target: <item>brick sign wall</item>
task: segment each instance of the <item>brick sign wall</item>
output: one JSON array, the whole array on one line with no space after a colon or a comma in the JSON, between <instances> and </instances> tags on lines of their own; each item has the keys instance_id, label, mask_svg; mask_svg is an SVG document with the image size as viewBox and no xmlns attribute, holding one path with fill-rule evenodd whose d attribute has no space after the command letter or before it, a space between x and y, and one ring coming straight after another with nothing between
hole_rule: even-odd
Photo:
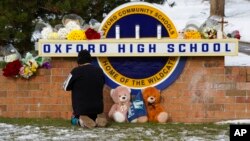
<instances>
[{"instance_id":1,"label":"brick sign wall","mask_svg":"<svg viewBox=\"0 0 250 141\"><path fill-rule=\"evenodd\" d=\"M166 111L170 114L170 122L210 122L231 119L239 119L250 118L250 67L224 67L224 57L189 57L185 67L181 75L170 87L162 91L163 100L162 101ZM66 92L62 90L62 84L65 79L72 68L76 66L75 58L53 58L51 63L53 67L49 70L43 69L39 69L38 74L29 80L7 78L1 75L0 76L0 117L18 117L41 118L49 117L52 118L60 118L69 119L72 113L71 104L71 97L70 92ZM106 85L104 91L105 109L105 113L107 113L113 103L109 95L110 88Z\"/></svg>"}]
</instances>

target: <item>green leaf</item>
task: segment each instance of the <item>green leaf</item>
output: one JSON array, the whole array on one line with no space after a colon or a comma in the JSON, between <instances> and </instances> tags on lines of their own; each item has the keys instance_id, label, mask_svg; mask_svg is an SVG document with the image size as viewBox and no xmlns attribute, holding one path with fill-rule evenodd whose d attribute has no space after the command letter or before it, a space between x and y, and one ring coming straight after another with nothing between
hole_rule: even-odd
<instances>
[{"instance_id":1,"label":"green leaf","mask_svg":"<svg viewBox=\"0 0 250 141\"><path fill-rule=\"evenodd\" d=\"M16 21L21 22L27 22L28 20L28 13L23 13L25 12L18 14L16 17Z\"/></svg>"},{"instance_id":2,"label":"green leaf","mask_svg":"<svg viewBox=\"0 0 250 141\"><path fill-rule=\"evenodd\" d=\"M21 32L16 32L15 37L15 38L20 40L24 40L26 37L25 33Z\"/></svg>"}]
</instances>

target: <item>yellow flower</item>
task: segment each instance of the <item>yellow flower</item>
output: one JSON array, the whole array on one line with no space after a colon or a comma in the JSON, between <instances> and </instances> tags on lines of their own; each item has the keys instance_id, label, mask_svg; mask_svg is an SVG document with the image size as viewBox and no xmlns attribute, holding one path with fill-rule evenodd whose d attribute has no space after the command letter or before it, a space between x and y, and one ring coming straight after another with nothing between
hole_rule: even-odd
<instances>
[{"instance_id":1,"label":"yellow flower","mask_svg":"<svg viewBox=\"0 0 250 141\"><path fill-rule=\"evenodd\" d=\"M24 75L25 75L28 76L26 75L31 76L33 73L30 69L29 67L25 67L24 70Z\"/></svg>"},{"instance_id":2,"label":"yellow flower","mask_svg":"<svg viewBox=\"0 0 250 141\"><path fill-rule=\"evenodd\" d=\"M198 31L192 30L187 30L189 31L185 31L184 35L184 39L201 39L201 35Z\"/></svg>"},{"instance_id":3,"label":"yellow flower","mask_svg":"<svg viewBox=\"0 0 250 141\"><path fill-rule=\"evenodd\" d=\"M38 67L34 65L33 64L30 68L30 69L32 72L36 72L36 71Z\"/></svg>"},{"instance_id":4,"label":"yellow flower","mask_svg":"<svg viewBox=\"0 0 250 141\"><path fill-rule=\"evenodd\" d=\"M86 39L85 31L83 30L73 30L67 35L67 39L70 40L86 40L87 38Z\"/></svg>"},{"instance_id":5,"label":"yellow flower","mask_svg":"<svg viewBox=\"0 0 250 141\"><path fill-rule=\"evenodd\" d=\"M48 39L53 39L51 40L55 39L59 39L59 37L58 33L54 32L51 32L50 34L49 32Z\"/></svg>"}]
</instances>

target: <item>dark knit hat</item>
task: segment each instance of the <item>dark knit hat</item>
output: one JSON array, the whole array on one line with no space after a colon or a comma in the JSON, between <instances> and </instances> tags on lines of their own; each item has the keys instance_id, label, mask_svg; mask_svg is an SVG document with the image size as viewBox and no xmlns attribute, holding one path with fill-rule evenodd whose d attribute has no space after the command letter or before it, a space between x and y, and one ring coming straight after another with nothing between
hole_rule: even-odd
<instances>
[{"instance_id":1,"label":"dark knit hat","mask_svg":"<svg viewBox=\"0 0 250 141\"><path fill-rule=\"evenodd\" d=\"M90 63L91 61L91 57L90 53L86 50L81 50L78 54L77 63L79 64Z\"/></svg>"}]
</instances>

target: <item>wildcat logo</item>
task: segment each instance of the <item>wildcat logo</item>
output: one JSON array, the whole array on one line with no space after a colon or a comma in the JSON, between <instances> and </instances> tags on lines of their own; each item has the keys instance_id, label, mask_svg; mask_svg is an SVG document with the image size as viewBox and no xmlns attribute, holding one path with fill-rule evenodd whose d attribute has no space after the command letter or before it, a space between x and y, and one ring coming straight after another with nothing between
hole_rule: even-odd
<instances>
[{"instance_id":1,"label":"wildcat logo","mask_svg":"<svg viewBox=\"0 0 250 141\"><path fill-rule=\"evenodd\" d=\"M174 57L108 57L100 57L97 58L99 66L103 69L106 76L106 82L110 87L114 88L120 85L127 86L136 91L147 87L152 86L157 88L161 90L165 88L175 81L182 71L184 67L186 58ZM135 38L136 33L135 29L136 25L140 25L140 37L143 38L157 37L157 27L159 24L162 28L161 29L162 37L168 37L173 39L178 37L176 28L172 22L161 9L151 4L144 2L132 2L120 6L110 12L108 16L104 19L101 25L101 29L103 32L106 38L116 38L116 27L119 26L120 28L120 38Z\"/></svg>"}]
</instances>

